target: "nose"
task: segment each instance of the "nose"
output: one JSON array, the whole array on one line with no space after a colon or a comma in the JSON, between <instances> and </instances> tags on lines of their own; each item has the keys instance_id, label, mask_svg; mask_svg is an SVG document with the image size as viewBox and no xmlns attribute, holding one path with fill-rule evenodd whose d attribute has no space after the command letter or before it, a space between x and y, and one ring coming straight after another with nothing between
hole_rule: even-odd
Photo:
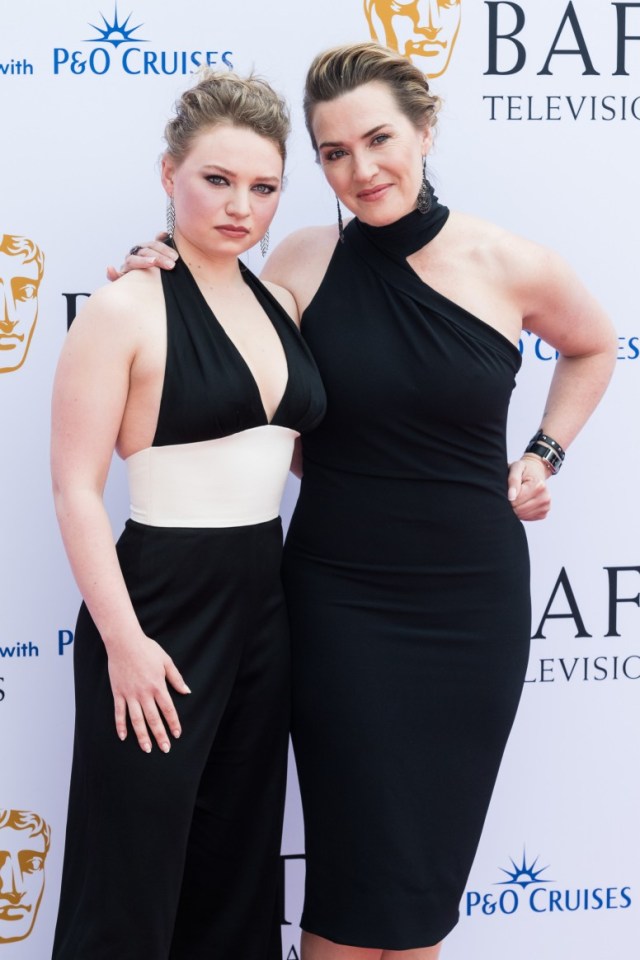
<instances>
[{"instance_id":1,"label":"nose","mask_svg":"<svg viewBox=\"0 0 640 960\"><path fill-rule=\"evenodd\" d=\"M12 332L18 321L15 303L13 297L6 287L4 283L0 282L0 331L7 334Z\"/></svg>"},{"instance_id":2,"label":"nose","mask_svg":"<svg viewBox=\"0 0 640 960\"><path fill-rule=\"evenodd\" d=\"M251 212L250 197L249 191L241 187L237 187L231 191L226 207L226 212L231 216L237 219L243 219L249 216Z\"/></svg>"},{"instance_id":3,"label":"nose","mask_svg":"<svg viewBox=\"0 0 640 960\"><path fill-rule=\"evenodd\" d=\"M368 152L354 152L353 157L353 173L355 180L363 182L369 182L375 175L378 171L378 166L373 157Z\"/></svg>"},{"instance_id":4,"label":"nose","mask_svg":"<svg viewBox=\"0 0 640 960\"><path fill-rule=\"evenodd\" d=\"M19 903L25 893L21 869L16 864L15 868L12 857L8 857L0 867L0 898L7 900L13 904Z\"/></svg>"},{"instance_id":5,"label":"nose","mask_svg":"<svg viewBox=\"0 0 640 960\"><path fill-rule=\"evenodd\" d=\"M423 34L430 41L434 41L442 30L441 21L441 14L438 0L426 0L426 2L417 4L417 11L414 18L414 28L418 33Z\"/></svg>"}]
</instances>

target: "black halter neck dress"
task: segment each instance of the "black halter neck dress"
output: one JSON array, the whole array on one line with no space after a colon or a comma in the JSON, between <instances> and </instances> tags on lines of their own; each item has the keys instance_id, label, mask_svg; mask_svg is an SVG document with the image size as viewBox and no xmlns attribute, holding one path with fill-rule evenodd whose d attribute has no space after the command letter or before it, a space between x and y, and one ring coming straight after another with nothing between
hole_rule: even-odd
<instances>
[{"instance_id":1,"label":"black halter neck dress","mask_svg":"<svg viewBox=\"0 0 640 960\"><path fill-rule=\"evenodd\" d=\"M388 227L373 228L355 220L346 227L344 244L338 243L320 288L303 316L302 331L318 365L327 394L329 410L319 428L303 440L304 479L285 549L285 583L293 639L293 734L305 817L307 876L303 929L337 942L360 947L402 950L437 944L457 922L459 907L522 688L530 636L529 566L525 534L507 499L506 416L521 355L501 333L425 284L406 262L406 257L432 240L446 223L449 211L434 199L429 215L414 212Z\"/></svg>"}]
</instances>

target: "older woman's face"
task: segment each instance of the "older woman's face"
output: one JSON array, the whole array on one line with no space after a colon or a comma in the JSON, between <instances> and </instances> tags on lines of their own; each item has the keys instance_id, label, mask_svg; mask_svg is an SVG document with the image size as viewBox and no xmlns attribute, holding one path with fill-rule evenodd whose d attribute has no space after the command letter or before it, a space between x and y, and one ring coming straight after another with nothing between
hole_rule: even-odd
<instances>
[{"instance_id":1,"label":"older woman's face","mask_svg":"<svg viewBox=\"0 0 640 960\"><path fill-rule=\"evenodd\" d=\"M447 68L459 29L461 16L461 0L365 0L364 5L372 39L385 44L410 60L429 77L437 77L443 74Z\"/></svg>"},{"instance_id":2,"label":"older woman's face","mask_svg":"<svg viewBox=\"0 0 640 960\"><path fill-rule=\"evenodd\" d=\"M333 100L319 104L314 108L312 125L321 164L328 182L342 203L363 222L376 226L392 223L415 208L422 177L422 159L429 150L431 139L430 129L420 131L400 110L390 88L384 82L374 81L363 85Z\"/></svg>"}]
</instances>

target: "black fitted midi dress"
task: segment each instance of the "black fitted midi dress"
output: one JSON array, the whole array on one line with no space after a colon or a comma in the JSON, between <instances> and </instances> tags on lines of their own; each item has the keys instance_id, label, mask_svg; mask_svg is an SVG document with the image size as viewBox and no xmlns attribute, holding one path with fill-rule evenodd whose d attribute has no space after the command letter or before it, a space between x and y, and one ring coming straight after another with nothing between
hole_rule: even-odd
<instances>
[{"instance_id":1,"label":"black fitted midi dress","mask_svg":"<svg viewBox=\"0 0 640 960\"><path fill-rule=\"evenodd\" d=\"M105 648L86 607L82 605L75 635L76 724L63 881L53 958L64 960L282 960L277 893L288 742L290 646L280 573L282 532L278 509L296 435L316 425L324 410L324 391L314 363L296 328L270 293L243 267L243 277L275 327L287 358L288 380L280 405L268 424L258 387L245 362L210 310L186 266L180 259L171 273L162 273L167 316L167 359L159 419L152 447L133 455L128 462L133 516L116 546L121 569L142 629L169 653L193 692L185 697L172 693L184 731L167 756L155 746L150 755L143 754L132 731L123 744L117 739Z\"/></svg>"},{"instance_id":2,"label":"black fitted midi dress","mask_svg":"<svg viewBox=\"0 0 640 960\"><path fill-rule=\"evenodd\" d=\"M517 348L497 331L423 283L405 259L430 241L444 225L449 212L435 200L427 216L415 211L392 225L376 229L352 220L302 321L302 333L314 355L327 392L327 413L319 429L303 440L304 477L285 547L285 586L292 630L293 668L293 736L305 819L307 874L303 929L337 942L362 947L402 950L434 945L453 928L523 684L530 637L529 563L524 530L507 499L506 416L520 357Z\"/></svg>"}]
</instances>

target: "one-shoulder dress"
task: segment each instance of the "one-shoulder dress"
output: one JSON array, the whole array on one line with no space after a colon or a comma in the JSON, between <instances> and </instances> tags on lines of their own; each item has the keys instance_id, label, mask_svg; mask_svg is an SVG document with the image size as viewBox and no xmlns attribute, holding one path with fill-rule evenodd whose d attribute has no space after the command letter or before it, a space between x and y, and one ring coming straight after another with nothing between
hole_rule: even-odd
<instances>
[{"instance_id":1,"label":"one-shoulder dress","mask_svg":"<svg viewBox=\"0 0 640 960\"><path fill-rule=\"evenodd\" d=\"M413 949L437 944L453 928L523 684L530 637L529 563L525 533L507 498L506 416L520 357L518 349L495 329L423 283L405 259L434 238L445 223L449 211L435 200L427 216L415 211L393 224L376 229L353 219L336 249L320 288L304 314L301 329L317 363L327 392L327 413L320 427L303 441L303 481L285 547L284 579L292 631L293 671L293 736L305 821L307 872L303 929L339 943L366 948Z\"/></svg>"},{"instance_id":2,"label":"one-shoulder dress","mask_svg":"<svg viewBox=\"0 0 640 960\"><path fill-rule=\"evenodd\" d=\"M324 392L315 364L295 325L266 288L242 265L243 278L277 330L287 360L288 380L280 403L270 423L250 369L214 315L183 261L162 277L167 319L167 357L159 417L153 445L127 459L132 514L116 547L121 569L142 629L170 654L193 693L173 696L184 731L166 756L155 745L149 756L142 752L132 731L123 744L117 739L105 648L85 605L81 608L75 634L76 725L62 893L53 956L57 960L281 960L280 917L276 906L290 711L289 633L280 577L282 534L279 507L296 437L319 422L324 410Z\"/></svg>"}]
</instances>

